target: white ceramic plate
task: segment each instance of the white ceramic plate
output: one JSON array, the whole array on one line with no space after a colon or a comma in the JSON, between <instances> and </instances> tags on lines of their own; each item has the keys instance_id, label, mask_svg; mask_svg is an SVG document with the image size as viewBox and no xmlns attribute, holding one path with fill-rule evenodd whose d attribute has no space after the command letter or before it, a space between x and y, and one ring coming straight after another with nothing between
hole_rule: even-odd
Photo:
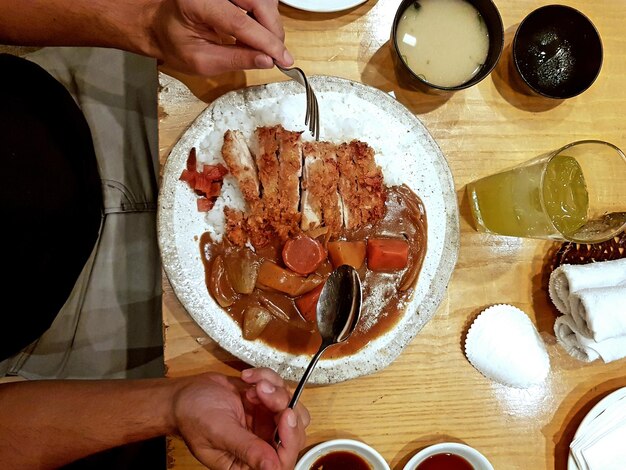
<instances>
[{"instance_id":1,"label":"white ceramic plate","mask_svg":"<svg viewBox=\"0 0 626 470\"><path fill-rule=\"evenodd\" d=\"M349 439L337 439L326 441L319 444L312 448L301 457L293 470L309 470L314 462L321 457L331 452L338 451L347 451L355 454L366 460L373 470L390 470L389 466L382 456L374 449L363 442Z\"/></svg>"},{"instance_id":2,"label":"white ceramic plate","mask_svg":"<svg viewBox=\"0 0 626 470\"><path fill-rule=\"evenodd\" d=\"M310 380L314 383L333 383L372 373L387 366L396 358L434 314L444 294L457 258L459 242L458 210L453 181L446 160L427 130L413 114L389 95L377 89L343 79L324 76L312 76L311 82L319 101L321 120L321 138L330 139L337 130L336 126L324 127L324 122L334 121L354 133L346 139L361 138L372 146L387 181L391 174L409 186L425 203L428 225L426 255L412 299L394 327L353 355L341 358L320 360ZM211 227L206 214L197 212L196 197L187 185L179 180L191 147L195 146L204 153L216 135L223 139L224 128L238 128L249 135L254 131L251 123L243 124L250 116L254 115L258 126L281 122L286 129L304 130L305 95L302 87L292 80L230 92L214 101L194 122L174 147L166 163L159 198L158 221L158 236L164 268L176 295L196 322L222 347L250 365L270 367L288 380L299 381L309 362L310 356L298 356L279 351L259 341L250 342L243 339L239 325L215 303L207 290L198 239ZM281 110L281 103L297 101L297 116Z\"/></svg>"},{"instance_id":3,"label":"white ceramic plate","mask_svg":"<svg viewBox=\"0 0 626 470\"><path fill-rule=\"evenodd\" d=\"M587 414L580 424L575 434L574 439L580 436L581 434L587 426L610 406L615 402L625 396L626 396L626 386L611 393L598 402ZM568 455L568 461L567 470L580 470L571 452Z\"/></svg>"},{"instance_id":4,"label":"white ceramic plate","mask_svg":"<svg viewBox=\"0 0 626 470\"><path fill-rule=\"evenodd\" d=\"M284 4L305 11L325 13L341 11L352 8L366 2L368 0L279 0Z\"/></svg>"}]
</instances>

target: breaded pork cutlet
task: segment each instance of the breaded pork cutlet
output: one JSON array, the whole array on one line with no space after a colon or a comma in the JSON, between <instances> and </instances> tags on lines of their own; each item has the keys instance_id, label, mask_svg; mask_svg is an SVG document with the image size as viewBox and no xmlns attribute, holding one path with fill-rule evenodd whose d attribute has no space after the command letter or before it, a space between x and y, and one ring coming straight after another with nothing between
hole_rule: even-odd
<instances>
[{"instance_id":1,"label":"breaded pork cutlet","mask_svg":"<svg viewBox=\"0 0 626 470\"><path fill-rule=\"evenodd\" d=\"M236 179L245 201L250 204L259 200L260 196L260 187L256 164L244 137L242 132L237 130L233 131L227 130L224 136L224 142L222 148L222 156L231 173Z\"/></svg>"},{"instance_id":2,"label":"breaded pork cutlet","mask_svg":"<svg viewBox=\"0 0 626 470\"><path fill-rule=\"evenodd\" d=\"M226 226L226 235L228 239L233 245L241 247L245 245L249 238L246 223L246 215L241 211L232 209L226 206L224 210Z\"/></svg>"},{"instance_id":3,"label":"breaded pork cutlet","mask_svg":"<svg viewBox=\"0 0 626 470\"><path fill-rule=\"evenodd\" d=\"M279 125L276 134L279 145L279 208L280 216L279 220L273 223L275 229L280 238L284 240L297 231L299 227L301 216L299 211L300 201L300 179L302 175L302 144L300 137L302 132L294 132L286 130Z\"/></svg>"},{"instance_id":4,"label":"breaded pork cutlet","mask_svg":"<svg viewBox=\"0 0 626 470\"><path fill-rule=\"evenodd\" d=\"M344 143L338 146L337 153L340 174L339 191L343 206L343 220L345 228L352 229L376 222L384 216L385 210L386 193L383 182L383 176L380 167L376 165L373 149L363 142L355 140L349 143Z\"/></svg>"},{"instance_id":5,"label":"breaded pork cutlet","mask_svg":"<svg viewBox=\"0 0 626 470\"><path fill-rule=\"evenodd\" d=\"M255 130L254 137L255 142L252 147L256 152L255 156L261 188L261 192L262 198L265 204L273 208L278 208L279 192L279 177L280 163L278 157L280 147L277 135L277 131L278 125L274 127L260 127Z\"/></svg>"},{"instance_id":6,"label":"breaded pork cutlet","mask_svg":"<svg viewBox=\"0 0 626 470\"><path fill-rule=\"evenodd\" d=\"M300 215L299 211L300 191L300 178L302 170L302 162L300 132L293 132L287 131L280 126L270 127L260 127L255 130L253 148L256 152L255 159L258 170L261 197L259 203L250 205L250 213L247 219L247 226L251 241L254 246L264 246L274 234L284 241L299 229Z\"/></svg>"},{"instance_id":7,"label":"breaded pork cutlet","mask_svg":"<svg viewBox=\"0 0 626 470\"><path fill-rule=\"evenodd\" d=\"M324 225L329 228L330 236L335 236L339 234L342 228L343 222L342 207L338 192L339 173L336 152L336 145L326 142L305 142L303 146L304 166L302 182L301 227L304 232Z\"/></svg>"},{"instance_id":8,"label":"breaded pork cutlet","mask_svg":"<svg viewBox=\"0 0 626 470\"><path fill-rule=\"evenodd\" d=\"M231 173L236 179L245 201L251 209L258 205L260 200L260 186L256 164L244 137L242 132L237 130L233 131L227 130L225 134L222 149L222 156ZM226 231L228 239L237 246L242 246L248 241L248 235L246 227L247 221L246 215L242 212L226 207L224 211L226 220Z\"/></svg>"},{"instance_id":9,"label":"breaded pork cutlet","mask_svg":"<svg viewBox=\"0 0 626 470\"><path fill-rule=\"evenodd\" d=\"M303 231L307 231L323 226L329 228L329 237L338 237L343 228L351 230L374 223L384 216L386 195L381 169L376 164L373 151L366 143L355 141L338 145L326 142L301 142L301 132L290 132L279 125L271 127L260 127L256 129L249 149L242 134L237 131L226 131L222 152L224 159L237 180L248 206L246 213L230 209L225 210L227 230L227 236L232 243L241 246L249 240L254 247L262 247L275 237L283 241Z\"/></svg>"}]
</instances>

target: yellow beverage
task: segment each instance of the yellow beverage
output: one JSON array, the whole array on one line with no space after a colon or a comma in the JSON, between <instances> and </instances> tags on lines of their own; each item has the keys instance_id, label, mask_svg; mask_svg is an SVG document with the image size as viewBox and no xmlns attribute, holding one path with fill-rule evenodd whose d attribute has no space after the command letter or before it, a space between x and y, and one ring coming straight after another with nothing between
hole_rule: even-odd
<instances>
[{"instance_id":1,"label":"yellow beverage","mask_svg":"<svg viewBox=\"0 0 626 470\"><path fill-rule=\"evenodd\" d=\"M563 155L558 155L548 161L544 160L487 177L469 184L467 190L474 219L479 230L510 236L562 239L575 232L587 222L589 200L582 170L576 159Z\"/></svg>"}]
</instances>

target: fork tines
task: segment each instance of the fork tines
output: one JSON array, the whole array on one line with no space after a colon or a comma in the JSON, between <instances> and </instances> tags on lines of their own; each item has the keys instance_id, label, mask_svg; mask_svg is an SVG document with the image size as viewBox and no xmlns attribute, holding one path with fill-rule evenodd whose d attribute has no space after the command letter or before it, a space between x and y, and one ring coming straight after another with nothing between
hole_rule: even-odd
<instances>
[{"instance_id":1,"label":"fork tines","mask_svg":"<svg viewBox=\"0 0 626 470\"><path fill-rule=\"evenodd\" d=\"M319 108L316 96L309 84L307 91L307 111L305 119L305 124L309 126L309 130L314 137L316 141L319 141ZM311 109L309 113L309 108Z\"/></svg>"},{"instance_id":2,"label":"fork tines","mask_svg":"<svg viewBox=\"0 0 626 470\"><path fill-rule=\"evenodd\" d=\"M306 91L306 102L305 123L308 127L315 140L319 141L319 133L320 129L319 118L319 108L317 99L313 90L305 74L301 69L296 67L286 68L280 66L276 64L277 68L287 76L304 86Z\"/></svg>"}]
</instances>

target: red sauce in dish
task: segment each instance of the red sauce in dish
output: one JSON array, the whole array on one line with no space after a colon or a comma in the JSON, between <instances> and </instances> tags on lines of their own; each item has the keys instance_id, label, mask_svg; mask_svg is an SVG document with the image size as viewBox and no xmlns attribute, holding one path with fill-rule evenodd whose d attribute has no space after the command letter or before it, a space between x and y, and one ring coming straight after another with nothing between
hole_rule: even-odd
<instances>
[{"instance_id":1,"label":"red sauce in dish","mask_svg":"<svg viewBox=\"0 0 626 470\"><path fill-rule=\"evenodd\" d=\"M431 456L426 459L417 466L415 470L474 470L474 467L465 459L455 454L447 453L440 453Z\"/></svg>"},{"instance_id":2,"label":"red sauce in dish","mask_svg":"<svg viewBox=\"0 0 626 470\"><path fill-rule=\"evenodd\" d=\"M322 456L315 461L310 468L310 470L372 470L372 467L363 458L358 455L348 451L335 451Z\"/></svg>"}]
</instances>

